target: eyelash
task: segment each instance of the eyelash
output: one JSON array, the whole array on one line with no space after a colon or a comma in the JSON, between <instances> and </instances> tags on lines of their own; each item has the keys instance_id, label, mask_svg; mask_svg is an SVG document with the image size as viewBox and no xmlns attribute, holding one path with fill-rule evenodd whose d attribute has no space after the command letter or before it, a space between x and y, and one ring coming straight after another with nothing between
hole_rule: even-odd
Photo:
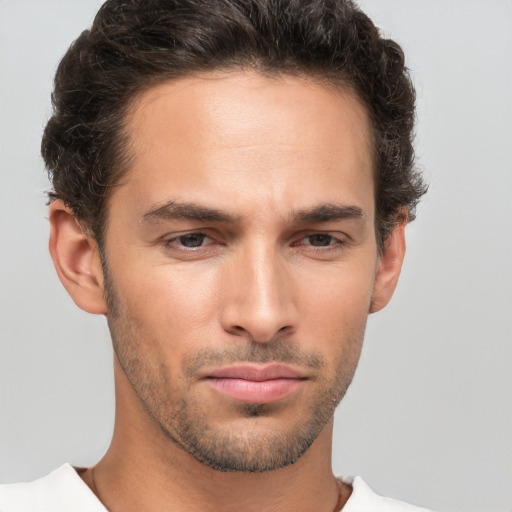
<instances>
[{"instance_id":1,"label":"eyelash","mask_svg":"<svg viewBox=\"0 0 512 512\"><path fill-rule=\"evenodd\" d=\"M310 250L319 251L337 250L344 247L348 241L344 238L341 238L329 233L317 232L315 233L308 234L301 238L298 243L294 244L294 245L298 244L304 240L309 238L316 237L324 237L329 238L329 243L326 245L322 245L316 246L312 244L308 245Z\"/></svg>"},{"instance_id":2,"label":"eyelash","mask_svg":"<svg viewBox=\"0 0 512 512\"><path fill-rule=\"evenodd\" d=\"M187 252L194 252L208 247L211 244L203 245L205 239L209 239L214 242L214 238L203 232L200 231L185 233L163 241L164 248L171 249ZM347 243L347 239L344 237L341 238L330 233L326 232L315 232L306 234L292 244L293 247L304 245L300 242L313 237L325 237L329 239L327 245L320 245L316 246L312 244L303 244L307 245L309 250L325 252L332 250L338 250L344 247ZM198 237L202 237L200 245L192 246L188 247L179 243L182 242L186 239L194 236Z\"/></svg>"},{"instance_id":3,"label":"eyelash","mask_svg":"<svg viewBox=\"0 0 512 512\"><path fill-rule=\"evenodd\" d=\"M205 238L212 238L205 233L201 232L192 232L188 233L181 234L170 239L164 240L163 243L164 247L169 248L169 249L174 248L174 243L179 242L179 241L188 237L196 236L203 237L203 242ZM206 247L202 244L197 246L188 247L181 245L178 250L189 251L194 251Z\"/></svg>"}]
</instances>

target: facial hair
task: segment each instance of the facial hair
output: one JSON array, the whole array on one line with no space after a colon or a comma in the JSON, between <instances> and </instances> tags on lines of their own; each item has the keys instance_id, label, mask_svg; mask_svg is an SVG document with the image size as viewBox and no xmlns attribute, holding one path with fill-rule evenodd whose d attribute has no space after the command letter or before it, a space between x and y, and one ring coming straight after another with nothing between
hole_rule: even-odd
<instances>
[{"instance_id":1,"label":"facial hair","mask_svg":"<svg viewBox=\"0 0 512 512\"><path fill-rule=\"evenodd\" d=\"M225 350L209 348L199 351L183 362L180 376L170 375L168 366L160 359L148 353L148 348L154 344L154 340L149 340L116 295L107 272L105 272L105 297L109 308L108 321L115 353L121 367L143 407L165 436L198 461L215 470L226 472L265 472L285 467L296 462L308 449L333 416L335 409L350 385L359 357L365 325L360 326L345 343L344 356L334 371L327 372L328 365L320 353L302 351L286 336L277 336L264 344L245 339ZM304 402L300 415L285 429L238 428L229 430L213 421L205 412L204 403L190 390L199 372L205 367L219 367L246 363L272 363L289 364L308 371L313 376L314 390ZM279 402L262 404L236 403L237 416L254 422L264 422L277 414L282 406Z\"/></svg>"}]
</instances>

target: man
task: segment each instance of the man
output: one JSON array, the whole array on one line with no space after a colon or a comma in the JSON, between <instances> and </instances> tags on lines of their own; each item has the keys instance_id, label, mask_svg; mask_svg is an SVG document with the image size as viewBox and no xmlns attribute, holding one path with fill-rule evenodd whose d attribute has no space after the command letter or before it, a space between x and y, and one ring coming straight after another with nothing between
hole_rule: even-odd
<instances>
[{"instance_id":1,"label":"man","mask_svg":"<svg viewBox=\"0 0 512 512\"><path fill-rule=\"evenodd\" d=\"M330 464L333 412L348 388L359 357L368 314L386 307L395 289L405 251L404 230L425 187L413 167L412 135L415 99L399 46L382 38L370 20L351 3L314 0L107 1L100 10L90 31L84 31L62 60L55 79L54 113L45 130L42 151L53 181L50 206L50 251L59 277L78 307L107 317L115 352L116 420L112 443L104 458L91 468L76 469L66 465L37 482L0 487L0 510L171 511L350 511L419 509L375 495L361 479L335 479Z\"/></svg>"}]
</instances>

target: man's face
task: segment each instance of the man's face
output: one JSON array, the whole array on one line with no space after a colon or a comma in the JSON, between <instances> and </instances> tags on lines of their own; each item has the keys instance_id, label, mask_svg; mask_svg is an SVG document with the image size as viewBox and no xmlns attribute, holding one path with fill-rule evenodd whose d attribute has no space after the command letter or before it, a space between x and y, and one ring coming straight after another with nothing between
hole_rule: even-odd
<instances>
[{"instance_id":1,"label":"man's face","mask_svg":"<svg viewBox=\"0 0 512 512\"><path fill-rule=\"evenodd\" d=\"M296 78L269 79L254 73L242 72L189 77L160 85L145 92L136 102L127 120L133 163L123 183L115 189L110 199L105 251L108 270L109 321L117 357L135 393L154 422L183 449L208 466L225 471L261 471L280 468L297 460L326 426L350 382L358 361L375 278L377 258L374 224L374 189L368 118L362 105L351 95Z\"/></svg>"}]
</instances>

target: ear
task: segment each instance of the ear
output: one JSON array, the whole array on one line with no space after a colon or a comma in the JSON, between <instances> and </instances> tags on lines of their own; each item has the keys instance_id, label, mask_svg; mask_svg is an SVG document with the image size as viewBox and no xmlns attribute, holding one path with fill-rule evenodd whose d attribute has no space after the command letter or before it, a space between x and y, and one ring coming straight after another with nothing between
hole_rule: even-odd
<instances>
[{"instance_id":1,"label":"ear","mask_svg":"<svg viewBox=\"0 0 512 512\"><path fill-rule=\"evenodd\" d=\"M103 274L98 246L95 240L85 234L72 212L61 200L53 200L49 208L50 231L49 250L58 275L62 283L78 307L87 312L97 314L106 314L107 309L103 294Z\"/></svg>"},{"instance_id":2,"label":"ear","mask_svg":"<svg viewBox=\"0 0 512 512\"><path fill-rule=\"evenodd\" d=\"M373 313L381 310L389 303L397 285L405 253L405 227L406 223L405 221L398 224L393 230L384 243L383 249L378 261L370 312Z\"/></svg>"}]
</instances>

